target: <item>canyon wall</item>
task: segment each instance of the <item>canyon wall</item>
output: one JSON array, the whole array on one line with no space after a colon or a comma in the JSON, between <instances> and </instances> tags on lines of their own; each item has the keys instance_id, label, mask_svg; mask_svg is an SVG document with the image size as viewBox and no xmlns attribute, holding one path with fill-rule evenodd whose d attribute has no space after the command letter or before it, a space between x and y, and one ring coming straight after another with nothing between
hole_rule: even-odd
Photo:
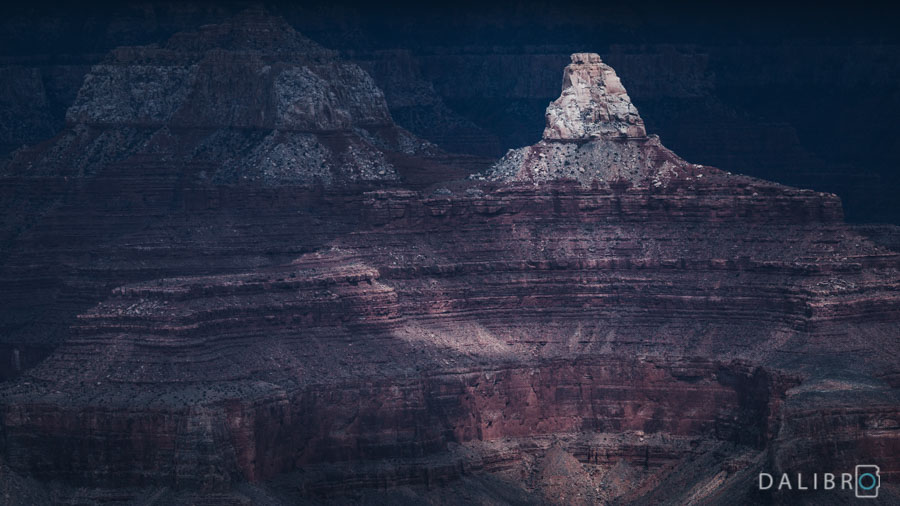
<instances>
[{"instance_id":1,"label":"canyon wall","mask_svg":"<svg viewBox=\"0 0 900 506\"><path fill-rule=\"evenodd\" d=\"M546 109L544 137L485 168L483 161L446 153L394 124L387 98L363 70L300 35L284 21L253 9L229 21L173 35L164 45L119 48L88 72L61 135L14 153L4 168L0 197L4 205L0 313L0 466L4 489L23 501L150 504L347 502L380 497L389 502L648 503L795 503L804 497L757 490L757 472L839 471L860 461L881 465L884 501L897 499L900 459L898 334L900 257L889 236L847 225L836 195L793 188L683 160L652 135L614 70L596 53L571 55L561 96ZM328 181L304 170L318 148L287 156L297 135L328 151ZM330 155L354 153L343 165ZM436 100L429 111L446 113Z\"/></svg>"}]
</instances>

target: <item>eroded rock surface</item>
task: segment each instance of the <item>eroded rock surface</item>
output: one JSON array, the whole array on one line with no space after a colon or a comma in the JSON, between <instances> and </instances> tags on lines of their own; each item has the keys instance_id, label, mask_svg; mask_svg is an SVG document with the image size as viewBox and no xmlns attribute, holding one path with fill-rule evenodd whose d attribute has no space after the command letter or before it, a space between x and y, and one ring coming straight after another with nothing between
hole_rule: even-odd
<instances>
[{"instance_id":1,"label":"eroded rock surface","mask_svg":"<svg viewBox=\"0 0 900 506\"><path fill-rule=\"evenodd\" d=\"M583 141L606 138L640 138L647 137L643 122L615 71L603 62L597 53L574 53L572 57L572 63L564 69L562 95L549 105L546 112L547 124L543 134L543 140L560 140Z\"/></svg>"},{"instance_id":2,"label":"eroded rock surface","mask_svg":"<svg viewBox=\"0 0 900 506\"><path fill-rule=\"evenodd\" d=\"M600 60L600 56L594 53L576 53L571 56L572 63L565 68L561 95L547 107L543 139L537 144L510 151L485 174L487 179L497 181L526 181L537 182L558 179L570 179L589 184L593 181L627 181L634 184L647 184L662 185L694 167L664 147L656 136L647 136L644 124L615 71Z\"/></svg>"},{"instance_id":3,"label":"eroded rock surface","mask_svg":"<svg viewBox=\"0 0 900 506\"><path fill-rule=\"evenodd\" d=\"M51 141L15 152L3 171L9 176L93 176L114 164L137 158L192 165L215 163L217 170L201 175L219 183L247 181L269 184L309 184L332 185L368 181L393 181L400 177L384 152L396 152L409 155L434 151L432 146L393 124L383 93L364 70L300 35L283 20L253 8L227 22L177 34L161 45L116 48L102 63L93 66L66 115L67 128Z\"/></svg>"},{"instance_id":4,"label":"eroded rock surface","mask_svg":"<svg viewBox=\"0 0 900 506\"><path fill-rule=\"evenodd\" d=\"M185 105L128 112L159 120L160 157L146 153L106 165L101 174L85 172L74 189L62 176L29 183L63 195L58 205L34 214L4 252L2 304L6 356L21 361L0 389L0 441L4 487L23 501L38 496L87 503L139 500L150 504L354 502L364 497L385 502L614 503L797 503L797 495L758 492L756 472L835 472L865 461L882 465L882 498L896 499L900 462L898 326L900 319L900 254L843 223L840 199L683 162L642 132L615 79L593 55L575 55L569 84L588 77L599 89L566 92L551 110L574 139L550 138L505 159L489 174L494 181L453 181L422 191L387 186L313 188L283 184L216 184L216 177L187 177L166 146L204 141L213 155L192 169L218 175L237 152L248 165L233 170L259 171L274 150L306 161L329 157L314 143L388 142L363 126L349 132L343 127L378 110L353 105L354 93L323 102L297 102L272 120L229 107L180 116ZM217 142L168 121L305 122L330 130L273 130L280 136L309 135L280 145L267 133L215 128ZM200 39L173 37L174 55L212 40L228 53L231 29L219 27ZM3 199L23 208L35 191L16 179L5 180ZM101 128L113 146L138 145L143 129ZM583 177L567 175L578 156L591 156ZM191 88L187 96L208 93L216 83ZM43 354L28 356L28 343L42 345ZM278 36L264 31L251 48ZM294 84L309 75L295 66Z\"/></svg>"}]
</instances>

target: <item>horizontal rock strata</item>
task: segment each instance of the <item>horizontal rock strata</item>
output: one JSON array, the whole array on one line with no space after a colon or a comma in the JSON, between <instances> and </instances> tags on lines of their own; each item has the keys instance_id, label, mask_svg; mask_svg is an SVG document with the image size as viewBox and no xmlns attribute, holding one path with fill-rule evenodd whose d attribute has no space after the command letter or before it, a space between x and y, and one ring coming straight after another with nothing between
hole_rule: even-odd
<instances>
[{"instance_id":1,"label":"horizontal rock strata","mask_svg":"<svg viewBox=\"0 0 900 506\"><path fill-rule=\"evenodd\" d=\"M0 172L8 175L84 177L115 169L117 163L135 164L147 159L166 165L201 166L194 171L216 182L260 182L268 185L291 184L339 185L363 181L396 181L401 176L385 156L393 152L426 155L437 149L394 124L383 94L364 70L300 35L283 20L253 8L229 21L174 35L163 45L117 48L87 74L75 100L66 112L66 128L52 140L15 151Z\"/></svg>"},{"instance_id":2,"label":"horizontal rock strata","mask_svg":"<svg viewBox=\"0 0 900 506\"><path fill-rule=\"evenodd\" d=\"M897 413L900 254L843 223L840 201L834 195L795 189L681 161L644 133L611 72L591 54L577 54L568 72L569 85L591 80L556 103L564 125L531 151L556 150L559 157L513 167L511 154L481 180L451 181L414 190L383 182L319 186L219 180L223 161L170 161L144 154L105 164L95 174L8 177L0 185L0 199L18 215L4 220L3 269L0 273L6 382L0 388L0 463L17 484L31 479L97 491L93 503L112 489L125 498L189 503L198 497L250 502L279 495L287 503L375 491L390 495L409 485L426 497L469 486L513 503L558 496L591 502L726 501L791 502L792 496L758 494L751 481L759 470L831 469L858 461L879 462L889 499L900 473ZM185 52L229 50L233 27L207 27L203 37L175 36L161 57L181 58ZM571 150L587 149L595 157L583 177L570 177ZM648 156L629 165L603 162L601 154L621 149ZM349 134L336 131L315 138L343 146ZM190 129L171 134L181 143L193 136ZM42 192L49 196L38 206L29 198ZM132 135L118 126L106 134Z\"/></svg>"}]
</instances>

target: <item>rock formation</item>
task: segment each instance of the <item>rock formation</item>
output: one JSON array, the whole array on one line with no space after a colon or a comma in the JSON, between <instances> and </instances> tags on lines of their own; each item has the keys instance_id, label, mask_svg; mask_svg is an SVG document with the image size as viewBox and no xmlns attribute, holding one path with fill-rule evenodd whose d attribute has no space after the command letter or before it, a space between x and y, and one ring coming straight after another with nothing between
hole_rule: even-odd
<instances>
[{"instance_id":1,"label":"rock formation","mask_svg":"<svg viewBox=\"0 0 900 506\"><path fill-rule=\"evenodd\" d=\"M211 173L198 169L202 177L221 183L253 181L269 184L346 184L360 181L397 180L399 175L384 153L393 152L409 155L430 151L432 146L393 124L382 92L362 69L300 35L284 21L252 8L227 22L173 35L164 45L116 48L101 64L93 65L66 116L67 128L52 141L16 152L4 170L8 175L81 177L96 174L113 164L135 158L207 168L212 162L217 169Z\"/></svg>"},{"instance_id":2,"label":"rock formation","mask_svg":"<svg viewBox=\"0 0 900 506\"><path fill-rule=\"evenodd\" d=\"M599 55L592 53L577 53L572 55L572 63L565 68L562 95L548 106L543 139L537 144L509 152L487 172L486 178L495 181L529 181L536 182L566 178L589 184L594 180L625 181L635 184L661 185L693 167L662 146L657 136L648 137L642 120L613 69L601 61Z\"/></svg>"},{"instance_id":3,"label":"rock formation","mask_svg":"<svg viewBox=\"0 0 900 506\"><path fill-rule=\"evenodd\" d=\"M577 141L590 141L596 139L635 138L646 138L646 132L643 122L632 103L614 70L602 62L599 55L592 53L577 53L572 55L572 63L564 69L562 95L548 106L546 115L547 123L543 136L544 140Z\"/></svg>"},{"instance_id":4,"label":"rock formation","mask_svg":"<svg viewBox=\"0 0 900 506\"><path fill-rule=\"evenodd\" d=\"M373 122L388 121L360 73L292 35L248 23L213 27L170 39L166 47L116 53L129 62L151 60L150 68L92 72L72 113L73 128L47 146L18 154L13 169L44 170L65 139L96 133L105 149L124 149L121 160L59 173L80 177L6 178L2 202L26 215L2 254L3 334L10 380L0 385L0 481L21 502L43 493L49 500L91 503L136 500L151 504L353 502L362 498L389 503L551 502L564 497L566 503L796 503L805 497L755 489L756 472L838 472L864 461L881 465L883 498L897 499L900 473L900 363L896 354L900 316L900 254L865 238L843 223L840 200L833 195L788 187L685 162L650 138L612 70L594 55L576 54L566 72L564 95L550 107L544 141L507 156L481 180L449 181L418 191L398 184L312 188L261 178L281 134L297 140L300 131L330 150L357 142L378 146ZM92 96L114 81L160 98L152 108L118 99L108 112ZM27 196L43 193L63 194L54 205L29 212ZM139 117L153 132L146 141L122 122ZM307 48L302 65L273 47ZM292 87L324 91L307 102ZM269 97L247 109L239 97ZM211 177L187 177L185 163ZM353 178L331 165L335 181ZM163 57L183 63L160 70ZM286 78L282 102L276 75ZM246 164L225 169L236 155Z\"/></svg>"},{"instance_id":5,"label":"rock formation","mask_svg":"<svg viewBox=\"0 0 900 506\"><path fill-rule=\"evenodd\" d=\"M730 9L697 13L671 4L635 11L599 2L578 10L559 4L529 3L531 8L479 10L473 17L466 8L431 16L427 5L415 10L381 4L365 16L358 16L356 2L335 2L326 9L275 2L276 10L304 34L361 65L384 91L395 123L451 151L499 157L507 148L533 144L540 139L543 110L559 93L559 72L575 47L604 48L603 59L618 71L652 131L684 159L787 184L839 194L851 221L900 223L900 179L895 177L898 127L894 120L900 108L894 85L900 77L900 53L890 41L896 31L882 11L848 6L831 8L831 23L809 23L808 12L769 6L769 14L729 19L729 31L705 30ZM113 47L163 41L176 32L220 21L244 7L189 1L176 4L85 6L59 4L36 10L13 8L0 22L0 158L23 145L38 143L59 132L87 72ZM843 65L840 73L826 72L836 60ZM756 38L759 33L780 33L783 38ZM811 31L795 31L797 23Z\"/></svg>"}]
</instances>

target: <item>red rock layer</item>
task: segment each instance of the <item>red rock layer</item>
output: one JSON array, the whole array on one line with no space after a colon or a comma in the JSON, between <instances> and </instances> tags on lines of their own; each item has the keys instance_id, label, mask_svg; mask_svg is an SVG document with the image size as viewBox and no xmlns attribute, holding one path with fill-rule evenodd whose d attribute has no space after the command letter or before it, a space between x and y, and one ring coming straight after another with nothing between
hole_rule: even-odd
<instances>
[{"instance_id":1,"label":"red rock layer","mask_svg":"<svg viewBox=\"0 0 900 506\"><path fill-rule=\"evenodd\" d=\"M85 139L128 152L122 160L101 159L97 171L73 180L50 178L51 194L35 203L36 182L10 178L1 197L17 215L3 222L9 241L0 277L8 373L19 377L0 386L0 463L16 474L84 487L144 487L221 493L310 470L327 475L298 478L299 488L328 494L349 489L465 480L467 467L480 476L508 476L531 492L594 502L609 499L652 502L671 489L686 502L700 502L732 490L749 501L747 479L755 470L827 469L862 460L880 464L889 492L900 472L897 411L900 254L867 239L843 223L840 202L834 195L798 190L684 162L642 134L623 89L612 89L558 103L557 126L569 132L591 118L610 122L586 145L603 163L566 182L578 144L551 138L560 159L529 158L548 180L538 186L517 170L496 182L456 182L419 191L371 186L293 186L252 179L229 187L208 175L227 166L219 157L173 157L203 147L229 154L254 124L249 116L215 106L209 72L184 91L175 75L161 81L152 76L210 62L260 70L283 59L278 33L245 19L237 33L258 32L266 48L230 46L235 26L208 27L191 36L175 36L167 49L124 51L108 79L172 85L186 94L189 113L210 124L185 125L158 111L111 111L165 116L159 132L95 128L107 112L90 107L71 111L81 127L15 159L55 174L50 155ZM315 136L323 145L352 151L354 135L375 147L378 141L342 123L341 107L361 106L350 93L310 118L338 122ZM637 154L621 166L608 133L619 128ZM358 73L331 62L337 88L360 83ZM614 116L598 116L599 97L622 106ZM601 467L608 489L599 490L590 471ZM250 156L238 168L257 170L269 166ZM146 56L165 69L134 66ZM85 90L85 105L106 69Z\"/></svg>"},{"instance_id":2,"label":"red rock layer","mask_svg":"<svg viewBox=\"0 0 900 506\"><path fill-rule=\"evenodd\" d=\"M558 184L541 187L463 187L426 197L407 191L375 191L358 198L323 196L344 215L357 216L357 230L326 241L328 246L284 266L253 269L239 274L168 278L125 285L79 318L73 333L57 351L4 391L3 417L5 458L13 469L45 478L105 484L215 486L338 462L366 462L445 455L449 445L567 433L625 432L707 437L774 452L777 468L792 469L813 454L818 465L831 466L866 458L881 462L886 482L897 475L896 395L884 381L897 375L896 361L889 351L896 341L898 256L860 237L840 222L840 204L831 196L783 188L743 178L709 173L690 184L697 197L683 198L680 190ZM290 190L268 190L256 196L224 189L185 191L183 201L198 217L214 212L223 200L268 198L254 209L287 214ZM292 232L282 239L272 231L221 242L209 268L237 261L264 240L274 248L288 248ZM162 250L131 248L131 265L176 265L183 254L170 247ZM867 394L865 406L846 399L848 392ZM575 453L583 463L593 459L590 447ZM342 488L335 477L323 491ZM302 231L322 230L291 221ZM835 440L854 451L835 451ZM352 471L342 487L355 487ZM807 403L811 391L821 402Z\"/></svg>"}]
</instances>

